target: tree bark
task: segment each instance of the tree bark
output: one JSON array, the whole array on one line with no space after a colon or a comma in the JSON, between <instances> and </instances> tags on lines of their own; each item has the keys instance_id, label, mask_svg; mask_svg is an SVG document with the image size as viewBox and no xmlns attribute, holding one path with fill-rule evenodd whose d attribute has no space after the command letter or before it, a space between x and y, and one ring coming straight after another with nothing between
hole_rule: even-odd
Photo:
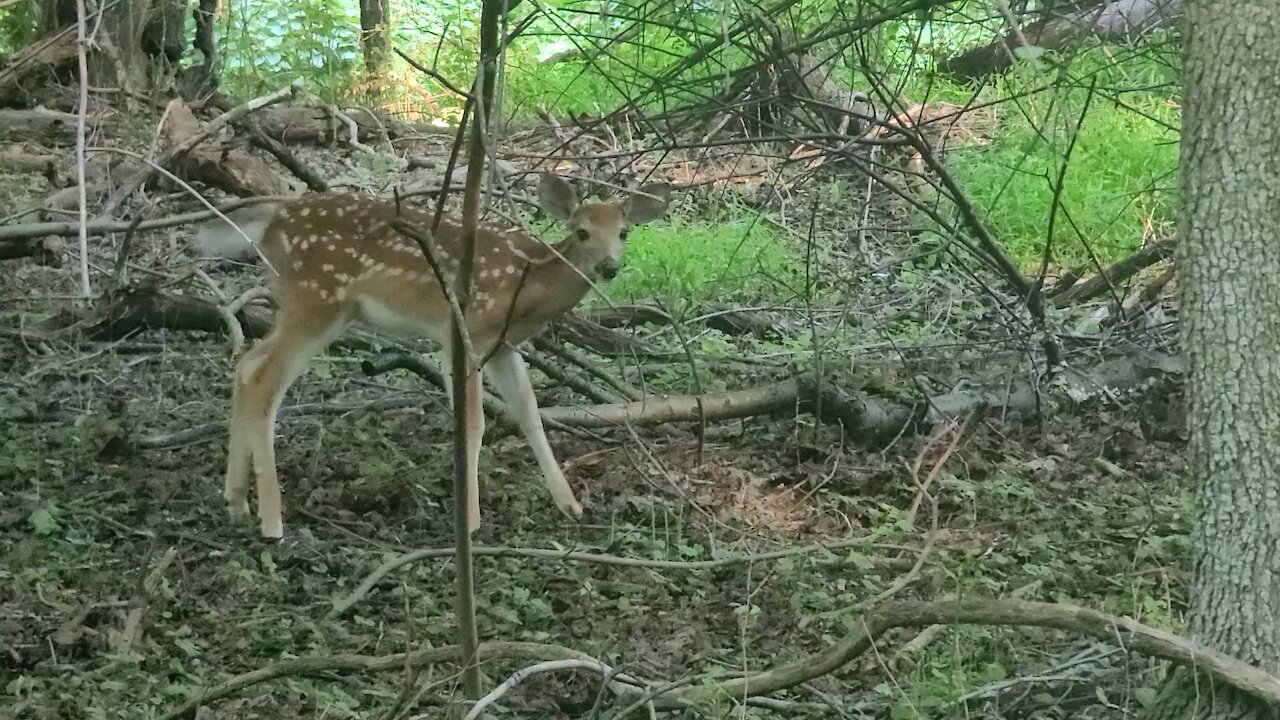
<instances>
[{"instance_id":1,"label":"tree bark","mask_svg":"<svg viewBox=\"0 0 1280 720\"><path fill-rule=\"evenodd\" d=\"M389 0L360 0L360 32L359 37L364 60L364 67L370 98L378 98L381 94L381 89L385 83L385 76L389 54Z\"/></svg>"},{"instance_id":2,"label":"tree bark","mask_svg":"<svg viewBox=\"0 0 1280 720\"><path fill-rule=\"evenodd\" d=\"M1280 215L1280 94L1274 90L1275 69L1280 65L1280 4L1266 1L1204 0L1185 4L1184 109L1181 151L1182 193L1176 261L1181 289L1181 341L1185 356L1189 470L1201 505L1199 523L1191 538L1194 578L1190 594L1188 634L1197 641L1273 674L1280 671L1280 574L1275 571L1280 552L1280 372L1280 243L1276 242L1275 222ZM1219 683L1179 671L1170 676L1149 716L1161 720L1275 717L1275 708L1266 707Z\"/></svg>"}]
</instances>

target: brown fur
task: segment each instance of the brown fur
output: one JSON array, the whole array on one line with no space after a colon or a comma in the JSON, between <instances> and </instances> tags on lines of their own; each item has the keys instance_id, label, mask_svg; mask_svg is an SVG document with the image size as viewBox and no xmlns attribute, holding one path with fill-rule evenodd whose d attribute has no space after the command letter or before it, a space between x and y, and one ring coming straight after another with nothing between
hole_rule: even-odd
<instances>
[{"instance_id":1,"label":"brown fur","mask_svg":"<svg viewBox=\"0 0 1280 720\"><path fill-rule=\"evenodd\" d=\"M267 219L258 247L276 274L272 281L278 312L274 329L266 339L243 357L236 371L225 495L233 515L247 514L247 481L256 472L262 533L269 537L282 537L281 501L274 462L274 423L281 397L311 359L356 320L385 331L426 335L448 347L451 312L439 279L415 240L397 233L390 225L397 217L395 205L377 198L326 192L290 201L255 216ZM578 303L595 282L617 270L627 225L651 220L665 213L667 188L659 185L641 189L656 197L635 196L624 203L578 205L566 183L545 175L540 188L544 209L565 221L569 233L552 248L524 233L483 227L477 232L470 298L466 310L466 325L477 361L492 356L496 370L493 378L533 448L557 506L574 516L582 513L546 441L522 361L509 347L528 339ZM446 220L430 240L431 253L446 283L456 289L461 253L461 229ZM468 515L473 530L480 521L474 471L483 423L477 382L468 411L468 447L473 459ZM432 220L428 213L405 207L399 217L426 233Z\"/></svg>"}]
</instances>

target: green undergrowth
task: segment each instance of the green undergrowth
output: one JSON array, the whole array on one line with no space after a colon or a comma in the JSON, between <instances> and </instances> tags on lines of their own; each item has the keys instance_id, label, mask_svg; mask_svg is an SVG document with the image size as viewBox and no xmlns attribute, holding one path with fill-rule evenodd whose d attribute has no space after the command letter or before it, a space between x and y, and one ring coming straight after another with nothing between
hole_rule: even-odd
<instances>
[{"instance_id":1,"label":"green undergrowth","mask_svg":"<svg viewBox=\"0 0 1280 720\"><path fill-rule=\"evenodd\" d=\"M784 239L762 223L749 219L712 223L704 223L682 218L671 219L632 230L628 237L623 272L604 289L613 303L637 303L659 298L671 312L700 311L708 303L770 303L789 296L803 283L803 258L796 258ZM593 295L588 302L597 306L606 304L601 297Z\"/></svg>"},{"instance_id":2,"label":"green undergrowth","mask_svg":"<svg viewBox=\"0 0 1280 720\"><path fill-rule=\"evenodd\" d=\"M1052 234L1054 260L1070 266L1089 262L1090 250L1104 264L1138 248L1147 227L1167 231L1172 226L1176 190L1173 186L1178 150L1173 133L1131 112L1107 108L1091 112L1082 126L1060 193L1053 188L1062 161L1056 149L1046 146L1030 124L1016 120L986 147L961 149L953 154L951 164L955 176L984 215L989 229L1022 265L1032 267L1041 259L1055 197L1059 204Z\"/></svg>"},{"instance_id":3,"label":"green undergrowth","mask_svg":"<svg viewBox=\"0 0 1280 720\"><path fill-rule=\"evenodd\" d=\"M1163 64L1141 58L1113 63L1098 50L1073 59L1071 77L1048 90L1030 92L1047 79L1043 75L1013 75L979 96L983 102L1012 98L1000 108L998 128L990 142L956 149L948 154L948 167L1004 248L1023 266L1033 270L1041 261L1047 236L1052 239L1052 263L1066 266L1091 265L1091 255L1104 265L1140 247L1144 237L1161 237L1171 233L1177 197L1178 131L1179 119L1171 70Z\"/></svg>"}]
</instances>

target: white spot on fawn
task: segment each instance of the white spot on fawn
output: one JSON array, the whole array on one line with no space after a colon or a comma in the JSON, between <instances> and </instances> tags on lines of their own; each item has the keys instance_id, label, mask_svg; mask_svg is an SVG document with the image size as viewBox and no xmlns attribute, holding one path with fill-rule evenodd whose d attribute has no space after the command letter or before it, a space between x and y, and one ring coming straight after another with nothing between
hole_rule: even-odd
<instances>
[{"instance_id":1,"label":"white spot on fawn","mask_svg":"<svg viewBox=\"0 0 1280 720\"><path fill-rule=\"evenodd\" d=\"M306 217L310 215L310 208L304 207L299 212L300 217Z\"/></svg>"}]
</instances>

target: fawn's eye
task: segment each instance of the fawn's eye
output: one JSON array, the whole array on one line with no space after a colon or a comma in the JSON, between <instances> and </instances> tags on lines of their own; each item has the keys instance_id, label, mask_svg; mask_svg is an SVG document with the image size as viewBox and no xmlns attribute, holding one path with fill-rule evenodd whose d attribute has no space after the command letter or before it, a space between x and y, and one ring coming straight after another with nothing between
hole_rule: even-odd
<instances>
[{"instance_id":1,"label":"fawn's eye","mask_svg":"<svg viewBox=\"0 0 1280 720\"><path fill-rule=\"evenodd\" d=\"M583 241L589 240L590 234L586 229L580 228L576 232L576 236L578 240Z\"/></svg>"},{"instance_id":2,"label":"fawn's eye","mask_svg":"<svg viewBox=\"0 0 1280 720\"><path fill-rule=\"evenodd\" d=\"M627 238L630 230L624 229L620 232L620 239L625 241Z\"/></svg>"}]
</instances>

